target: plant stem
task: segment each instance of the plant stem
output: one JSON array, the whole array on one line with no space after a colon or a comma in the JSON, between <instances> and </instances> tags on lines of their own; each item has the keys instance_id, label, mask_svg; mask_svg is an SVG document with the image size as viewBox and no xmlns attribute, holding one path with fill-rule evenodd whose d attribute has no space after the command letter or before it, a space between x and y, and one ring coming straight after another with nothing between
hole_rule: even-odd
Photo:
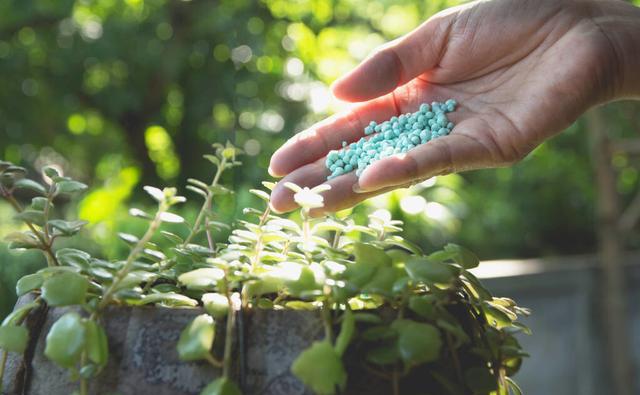
<instances>
[{"instance_id":1,"label":"plant stem","mask_svg":"<svg viewBox=\"0 0 640 395\"><path fill-rule=\"evenodd\" d=\"M50 244L47 239L45 239L42 233L36 229L34 225L30 222L24 221L25 223L33 233L37 237L41 244L40 248L43 252L47 261L48 266L59 266L59 263L53 252ZM3 190L1 191L3 196L7 200L17 213L21 213L24 209L11 193Z\"/></svg>"},{"instance_id":2,"label":"plant stem","mask_svg":"<svg viewBox=\"0 0 640 395\"><path fill-rule=\"evenodd\" d=\"M0 359L0 393L3 393L3 389L4 375L6 364L8 357L8 352L5 350L1 350L2 356Z\"/></svg>"},{"instance_id":3,"label":"plant stem","mask_svg":"<svg viewBox=\"0 0 640 395\"><path fill-rule=\"evenodd\" d=\"M224 352L223 361L223 377L230 378L231 362L231 356L233 341L233 332L235 324L235 317L236 307L232 301L231 294L227 283L226 289L226 293L227 299L229 306L229 311L227 315Z\"/></svg>"},{"instance_id":4,"label":"plant stem","mask_svg":"<svg viewBox=\"0 0 640 395\"><path fill-rule=\"evenodd\" d=\"M213 197L213 193L211 191L207 191L207 196L203 204L197 217L193 227L190 233L183 243L185 245L191 242L193 238L198 232L204 218L208 210L210 209ZM210 185L212 187L217 185L222 174L227 161L226 158L223 157L218 167L215 175Z\"/></svg>"},{"instance_id":5,"label":"plant stem","mask_svg":"<svg viewBox=\"0 0 640 395\"><path fill-rule=\"evenodd\" d=\"M88 385L87 381L84 377L80 376L80 395L87 395L88 393ZM82 369L86 363L87 355L86 351L83 351L82 356L81 354L80 368Z\"/></svg>"},{"instance_id":6,"label":"plant stem","mask_svg":"<svg viewBox=\"0 0 640 395\"><path fill-rule=\"evenodd\" d=\"M392 375L392 385L393 395L400 395L399 375L398 372L397 366L395 366Z\"/></svg>"},{"instance_id":7,"label":"plant stem","mask_svg":"<svg viewBox=\"0 0 640 395\"><path fill-rule=\"evenodd\" d=\"M337 249L338 247L339 242L341 234L342 233L341 230L336 230L334 234L334 236L332 244L332 248Z\"/></svg>"},{"instance_id":8,"label":"plant stem","mask_svg":"<svg viewBox=\"0 0 640 395\"><path fill-rule=\"evenodd\" d=\"M210 354L207 354L205 358L213 367L218 368L222 368L223 366L223 362L220 361L215 358Z\"/></svg>"},{"instance_id":9,"label":"plant stem","mask_svg":"<svg viewBox=\"0 0 640 395\"><path fill-rule=\"evenodd\" d=\"M328 298L324 300L323 305L322 312L322 316L324 323L325 338L332 343L333 334L332 321L330 308L330 304Z\"/></svg>"},{"instance_id":10,"label":"plant stem","mask_svg":"<svg viewBox=\"0 0 640 395\"><path fill-rule=\"evenodd\" d=\"M258 224L260 231L260 233L257 238L254 250L254 255L251 260L251 264L250 273L253 273L255 269L260 263L260 255L262 251L263 243L263 236L262 229L270 213L270 207L267 203L267 207L261 216ZM241 291L242 303L242 308L246 308L249 304L249 300L248 289L244 284Z\"/></svg>"},{"instance_id":11,"label":"plant stem","mask_svg":"<svg viewBox=\"0 0 640 395\"><path fill-rule=\"evenodd\" d=\"M446 338L447 345L451 354L455 369L456 369L456 375L459 382L461 383L465 382L463 380L462 371L459 359L456 351L453 346L451 336L451 334L447 332L445 336Z\"/></svg>"},{"instance_id":12,"label":"plant stem","mask_svg":"<svg viewBox=\"0 0 640 395\"><path fill-rule=\"evenodd\" d=\"M161 215L167 210L167 206L165 203L161 203L155 217L151 223L143 237L138 241L128 256L124 266L119 270L110 286L104 294L96 310L101 310L110 303L112 297L121 282L129 273L134 262L137 257L143 250L145 246L150 240L160 226L161 224Z\"/></svg>"}]
</instances>

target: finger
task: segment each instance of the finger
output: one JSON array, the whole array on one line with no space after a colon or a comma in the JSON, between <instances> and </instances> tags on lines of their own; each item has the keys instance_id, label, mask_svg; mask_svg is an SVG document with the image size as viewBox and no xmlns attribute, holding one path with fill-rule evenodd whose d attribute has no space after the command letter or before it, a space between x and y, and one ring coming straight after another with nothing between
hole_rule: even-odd
<instances>
[{"instance_id":1,"label":"finger","mask_svg":"<svg viewBox=\"0 0 640 395\"><path fill-rule=\"evenodd\" d=\"M448 10L434 16L410 33L381 47L348 74L335 82L332 87L334 95L340 99L353 102L359 102L369 100L391 92L396 88L433 69L437 66L447 44L450 28L454 20L455 10Z\"/></svg>"},{"instance_id":2,"label":"finger","mask_svg":"<svg viewBox=\"0 0 640 395\"><path fill-rule=\"evenodd\" d=\"M311 163L325 156L330 150L341 148L343 141L350 143L359 139L364 136L364 127L371 121L380 122L398 114L392 96L388 95L357 106L347 111L331 117L294 136L274 153L270 161L269 172L273 177L281 177L304 165Z\"/></svg>"},{"instance_id":3,"label":"finger","mask_svg":"<svg viewBox=\"0 0 640 395\"><path fill-rule=\"evenodd\" d=\"M361 174L356 188L361 192L367 192L409 183L416 180L429 178L435 175L445 174L467 170L488 167L495 167L497 163L491 147L491 141L482 141L482 139L466 133L461 128L461 132L454 132L447 136L436 139L413 149L404 154L391 156L373 163Z\"/></svg>"},{"instance_id":4,"label":"finger","mask_svg":"<svg viewBox=\"0 0 640 395\"><path fill-rule=\"evenodd\" d=\"M325 201L325 206L321 208L311 210L310 214L313 217L317 217L349 208L354 206L363 201L375 196L379 195L401 188L406 188L411 186L415 183L409 183L404 185L389 187L374 191L363 193L355 193L353 189L353 184L351 181L357 176L353 175L349 181L344 183L344 188L337 194L330 194L329 191L324 193Z\"/></svg>"}]
</instances>

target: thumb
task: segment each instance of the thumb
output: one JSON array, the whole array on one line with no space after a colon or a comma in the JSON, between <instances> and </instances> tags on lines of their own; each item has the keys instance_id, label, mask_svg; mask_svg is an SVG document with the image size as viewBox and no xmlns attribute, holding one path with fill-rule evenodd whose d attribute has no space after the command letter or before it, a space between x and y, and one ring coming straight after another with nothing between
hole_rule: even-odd
<instances>
[{"instance_id":1,"label":"thumb","mask_svg":"<svg viewBox=\"0 0 640 395\"><path fill-rule=\"evenodd\" d=\"M444 51L455 15L455 8L435 15L413 31L379 48L352 71L335 82L332 87L334 95L339 99L352 102L358 102L370 100L388 93L403 85L437 66Z\"/></svg>"}]
</instances>

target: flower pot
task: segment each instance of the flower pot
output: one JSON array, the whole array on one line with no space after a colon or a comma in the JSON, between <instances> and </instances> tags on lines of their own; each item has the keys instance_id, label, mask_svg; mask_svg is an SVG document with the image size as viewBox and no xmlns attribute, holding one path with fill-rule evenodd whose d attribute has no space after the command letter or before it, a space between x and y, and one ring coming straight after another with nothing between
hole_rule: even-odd
<instances>
[{"instance_id":1,"label":"flower pot","mask_svg":"<svg viewBox=\"0 0 640 395\"><path fill-rule=\"evenodd\" d=\"M220 375L220 371L204 363L179 361L176 346L181 331L198 315L203 312L199 309L177 309L157 307L112 307L107 309L102 319L109 341L109 363L101 373L90 381L89 394L146 395L197 395L207 384ZM244 394L281 395L312 394L290 371L290 366L297 356L315 341L323 337L323 324L319 312L286 310L255 310L237 314L237 335L234 343L235 379L240 385ZM67 371L48 360L44 354L47 333L55 321L71 309L40 307L30 313L25 322L31 336L28 348L24 355L10 352L4 378L3 395L69 395L78 389L78 382L71 380ZM352 375L347 394L390 394L390 386L373 377ZM224 330L218 330L213 347L219 356L224 340ZM19 299L16 308L35 299L32 294ZM221 322L217 328L225 328Z\"/></svg>"},{"instance_id":2,"label":"flower pot","mask_svg":"<svg viewBox=\"0 0 640 395\"><path fill-rule=\"evenodd\" d=\"M206 385L220 376L222 371L206 363L181 361L175 347L183 329L197 316L204 312L198 308L133 307L114 307L106 308L101 320L109 342L109 363L97 376L89 380L89 395L199 395ZM233 345L233 378L246 395L313 395L290 371L294 360L314 342L324 337L323 319L318 311L256 309L236 313L236 328ZM80 313L80 309L40 307L30 313L24 323L31 335L25 355L10 353L4 375L2 395L69 395L78 389L80 383L71 379L68 371L55 364L44 355L47 333L59 317L73 309ZM349 380L342 394L355 395L388 395L393 393L391 377L383 377L383 373L367 367L363 362L370 345L358 343L351 345L344 361ZM454 368L443 360L415 368L399 381L399 395L439 394L442 390L437 376ZM223 355L225 322L218 322L213 349L214 355ZM390 308L377 311L384 322L391 322L398 313ZM16 308L33 301L35 295L27 294L18 300ZM481 364L477 357L467 355L462 363L474 366Z\"/></svg>"}]
</instances>

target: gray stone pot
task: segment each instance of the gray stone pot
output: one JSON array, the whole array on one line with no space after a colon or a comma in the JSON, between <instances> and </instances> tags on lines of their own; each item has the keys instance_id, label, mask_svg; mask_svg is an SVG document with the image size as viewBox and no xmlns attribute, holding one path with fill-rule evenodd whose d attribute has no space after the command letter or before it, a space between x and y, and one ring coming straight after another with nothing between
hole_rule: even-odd
<instances>
[{"instance_id":1,"label":"gray stone pot","mask_svg":"<svg viewBox=\"0 0 640 395\"><path fill-rule=\"evenodd\" d=\"M207 364L179 361L175 345L182 330L196 316L203 312L199 309L174 309L154 307L114 307L106 310L102 321L108 336L110 352L108 365L98 377L91 380L90 395L198 395L203 388L221 373ZM315 340L323 337L322 319L317 312L282 310L257 310L238 314L236 341L234 345L236 380L241 385L244 395L305 395L312 393L290 373L290 367L295 358ZM67 371L55 365L44 356L45 339L49 329L56 320L70 309L43 307L31 313L25 322L31 333L30 343L24 356L10 352L4 380L4 395L69 395L78 388L78 383L70 381ZM347 394L390 394L390 385L358 372L350 382ZM224 342L222 330L218 330L214 348L219 356ZM27 295L18 301L17 307L33 300L33 296Z\"/></svg>"},{"instance_id":2,"label":"gray stone pot","mask_svg":"<svg viewBox=\"0 0 640 395\"><path fill-rule=\"evenodd\" d=\"M182 330L196 316L203 313L201 309L175 309L152 307L119 307L107 309L102 320L109 340L110 354L108 365L98 377L91 380L90 394L107 394L132 395L196 395L221 373L207 364L179 361L175 345ZM241 345L245 352L237 357L236 380L240 381L245 394L308 394L303 385L290 372L290 365L300 352L310 345L315 339L322 337L322 321L318 314L308 312L256 310L250 314L238 314L238 330L244 332L244 336L236 336L235 350L237 355ZM70 381L67 372L44 357L45 339L49 329L57 319L69 310L68 308L42 308L31 313L26 322L31 334L30 344L24 356L10 353L5 374L3 395L70 395L79 385ZM214 347L218 349L224 344L223 332L219 330ZM34 297L26 296L18 301L17 306L27 303ZM242 361L245 367L239 368Z\"/></svg>"}]
</instances>

